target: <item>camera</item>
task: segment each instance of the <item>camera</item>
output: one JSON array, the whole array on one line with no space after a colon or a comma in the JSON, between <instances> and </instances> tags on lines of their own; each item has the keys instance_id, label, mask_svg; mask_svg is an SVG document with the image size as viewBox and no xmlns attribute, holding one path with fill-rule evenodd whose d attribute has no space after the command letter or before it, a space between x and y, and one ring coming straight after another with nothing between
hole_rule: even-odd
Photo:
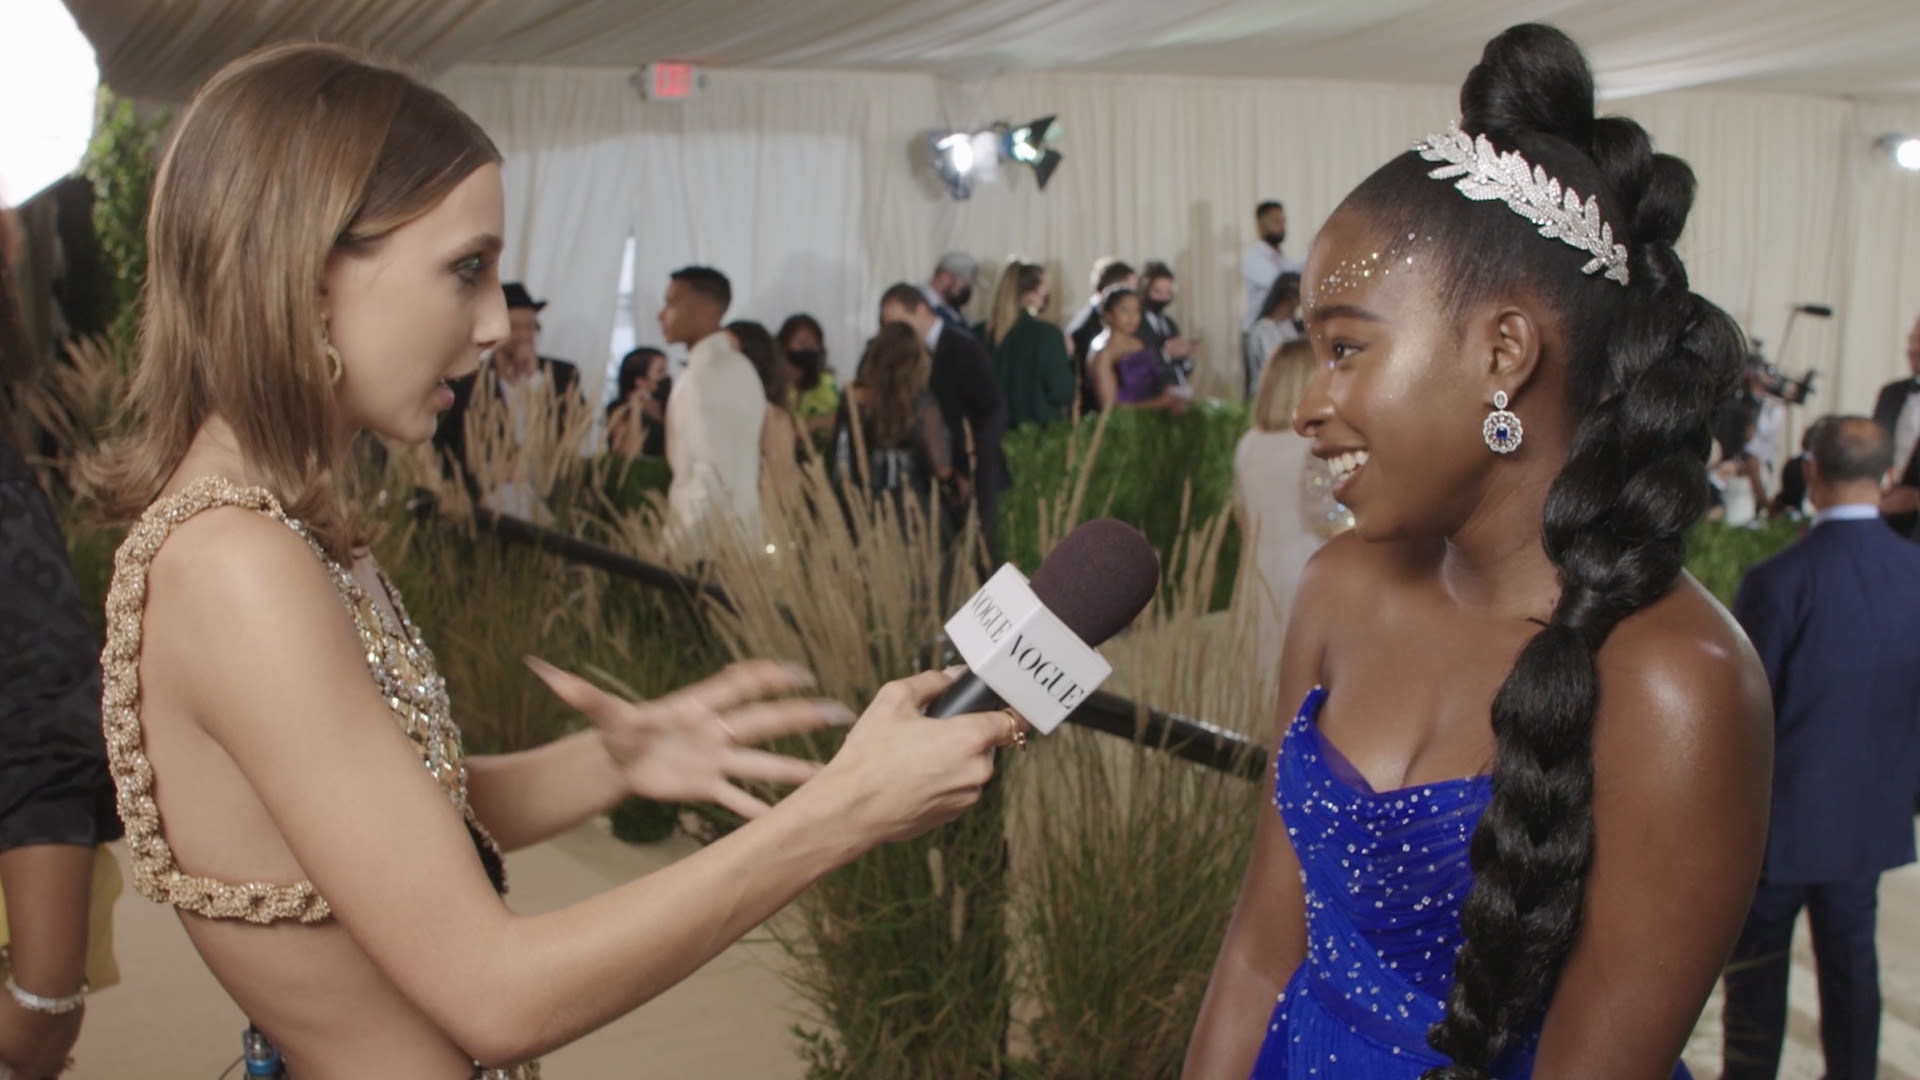
<instances>
[{"instance_id":1,"label":"camera","mask_svg":"<svg viewBox=\"0 0 1920 1080\"><path fill-rule=\"evenodd\" d=\"M1762 342L1754 338L1747 359L1747 372L1756 391L1791 405L1804 404L1812 397L1814 380L1818 372L1810 369L1796 380L1769 362L1762 351Z\"/></svg>"}]
</instances>

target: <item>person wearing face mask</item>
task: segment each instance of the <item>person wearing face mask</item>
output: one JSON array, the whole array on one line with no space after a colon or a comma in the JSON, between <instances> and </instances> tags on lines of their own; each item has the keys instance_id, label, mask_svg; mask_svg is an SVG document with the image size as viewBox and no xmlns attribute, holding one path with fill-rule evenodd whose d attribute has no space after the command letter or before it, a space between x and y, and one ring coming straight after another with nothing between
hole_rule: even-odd
<instances>
[{"instance_id":1,"label":"person wearing face mask","mask_svg":"<svg viewBox=\"0 0 1920 1080\"><path fill-rule=\"evenodd\" d=\"M1189 390L1198 342L1184 336L1178 323L1169 310L1176 297L1176 280L1172 269L1165 261L1153 260L1146 264L1140 275L1142 319L1136 332L1140 340L1159 351L1173 372L1175 388L1184 391Z\"/></svg>"},{"instance_id":2,"label":"person wearing face mask","mask_svg":"<svg viewBox=\"0 0 1920 1080\"><path fill-rule=\"evenodd\" d=\"M665 409L671 389L667 355L654 347L640 347L631 351L623 358L617 378L617 395L607 408L606 423L609 450L626 458L665 456Z\"/></svg>"},{"instance_id":3,"label":"person wearing face mask","mask_svg":"<svg viewBox=\"0 0 1920 1080\"><path fill-rule=\"evenodd\" d=\"M931 278L921 290L931 308L946 326L977 338L963 313L973 295L974 282L978 279L978 262L970 255L963 252L949 252L941 257Z\"/></svg>"},{"instance_id":4,"label":"person wearing face mask","mask_svg":"<svg viewBox=\"0 0 1920 1080\"><path fill-rule=\"evenodd\" d=\"M841 394L824 348L824 333L818 321L811 314L800 313L791 316L784 321L777 335L787 366L791 389L789 405L795 420L815 443L822 446L832 437Z\"/></svg>"},{"instance_id":5,"label":"person wearing face mask","mask_svg":"<svg viewBox=\"0 0 1920 1080\"><path fill-rule=\"evenodd\" d=\"M986 332L996 381L1007 408L1009 429L1030 423L1047 424L1066 419L1076 390L1066 336L1055 326L1036 317L1049 300L1049 285L1044 267L1016 259L1009 262L1001 277Z\"/></svg>"},{"instance_id":6,"label":"person wearing face mask","mask_svg":"<svg viewBox=\"0 0 1920 1080\"><path fill-rule=\"evenodd\" d=\"M1277 279L1284 273L1299 273L1304 265L1284 252L1284 245L1287 234L1287 214L1282 202L1268 200L1260 203L1256 210L1256 225L1259 239L1244 254L1241 270L1245 303L1242 320L1242 332L1248 332L1264 313L1264 303Z\"/></svg>"}]
</instances>

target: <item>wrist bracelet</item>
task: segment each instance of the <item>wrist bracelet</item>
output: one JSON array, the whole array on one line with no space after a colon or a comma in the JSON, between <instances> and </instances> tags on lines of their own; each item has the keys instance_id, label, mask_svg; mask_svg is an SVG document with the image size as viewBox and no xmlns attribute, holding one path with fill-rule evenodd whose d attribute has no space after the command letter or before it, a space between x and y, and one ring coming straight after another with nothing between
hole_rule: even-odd
<instances>
[{"instance_id":1,"label":"wrist bracelet","mask_svg":"<svg viewBox=\"0 0 1920 1080\"><path fill-rule=\"evenodd\" d=\"M35 994L18 986L10 974L6 981L6 988L18 1005L25 1010L49 1016L62 1016L83 1007L88 994L88 988L84 981L79 992L66 997L52 998Z\"/></svg>"}]
</instances>

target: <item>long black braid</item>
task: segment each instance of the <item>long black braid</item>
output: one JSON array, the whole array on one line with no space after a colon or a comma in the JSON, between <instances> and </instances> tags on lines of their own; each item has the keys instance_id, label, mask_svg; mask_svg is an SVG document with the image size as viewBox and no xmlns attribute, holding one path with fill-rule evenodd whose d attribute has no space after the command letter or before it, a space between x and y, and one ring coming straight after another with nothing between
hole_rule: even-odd
<instances>
[{"instance_id":1,"label":"long black braid","mask_svg":"<svg viewBox=\"0 0 1920 1080\"><path fill-rule=\"evenodd\" d=\"M1545 502L1542 541L1559 572L1562 591L1549 621L1524 647L1491 707L1497 744L1490 800L1469 847L1475 881L1461 911L1464 936L1444 1017L1429 1033L1429 1043L1454 1063L1428 1072L1422 1080L1481 1080L1543 1013L1579 927L1594 846L1592 734L1598 695L1595 655L1618 622L1671 591L1683 568L1685 531L1708 509L1710 494L1704 463L1713 411L1734 390L1743 352L1741 332L1725 314L1692 292L1675 247L1695 195L1693 172L1678 158L1653 153L1646 131L1629 119L1595 119L1593 79L1578 46L1553 27L1514 27L1492 42L1462 88L1463 130L1488 136L1500 150L1516 149L1583 197L1598 196L1605 219L1631 251L1631 287L1580 272L1586 254L1547 238L1501 202L1473 203L1427 173L1433 165L1410 153L1384 167L1352 194L1344 206L1397 235L1414 230L1429 238L1453 274L1443 288L1454 313L1491 296L1527 291L1560 316L1569 374L1569 415L1579 418L1569 455Z\"/></svg>"}]
</instances>

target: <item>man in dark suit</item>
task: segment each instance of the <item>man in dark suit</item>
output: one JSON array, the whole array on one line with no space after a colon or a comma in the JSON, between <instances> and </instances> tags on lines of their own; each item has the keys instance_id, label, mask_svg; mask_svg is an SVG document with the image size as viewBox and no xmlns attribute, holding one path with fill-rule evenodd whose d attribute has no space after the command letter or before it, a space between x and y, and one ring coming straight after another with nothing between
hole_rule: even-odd
<instances>
[{"instance_id":1,"label":"man in dark suit","mask_svg":"<svg viewBox=\"0 0 1920 1080\"><path fill-rule=\"evenodd\" d=\"M1885 431L1865 417L1839 417L1818 426L1805 469L1816 521L1808 536L1746 574L1734 610L1764 663L1773 690L1776 736L1771 826L1761 882L1726 975L1725 1080L1771 1080L1777 1072L1785 1029L1792 934L1801 907L1809 908L1819 985L1821 1037L1828 1080L1871 1080L1875 1075L1881 1007L1875 941L1878 879L1884 871L1915 861L1914 804L1920 784L1920 550L1880 524L1880 497L1892 456Z\"/></svg>"},{"instance_id":2,"label":"man in dark suit","mask_svg":"<svg viewBox=\"0 0 1920 1080\"><path fill-rule=\"evenodd\" d=\"M1920 445L1920 320L1916 320L1907 340L1907 360L1913 376L1887 384L1879 393L1874 410L1874 419L1887 433L1891 440L1895 482L1882 496L1881 507L1888 525L1902 535L1920 541L1920 454L1915 451Z\"/></svg>"},{"instance_id":3,"label":"man in dark suit","mask_svg":"<svg viewBox=\"0 0 1920 1080\"><path fill-rule=\"evenodd\" d=\"M1101 305L1108 290L1115 287L1136 288L1139 276L1134 268L1119 259L1109 256L1096 261L1092 276L1093 294L1087 305L1078 312L1065 328L1070 342L1076 383L1079 389L1081 415L1091 415L1101 411L1095 388L1087 373L1087 364L1092 352L1092 344L1105 328Z\"/></svg>"},{"instance_id":4,"label":"man in dark suit","mask_svg":"<svg viewBox=\"0 0 1920 1080\"><path fill-rule=\"evenodd\" d=\"M484 386L496 402L505 429L499 436L519 450L535 444L549 445L562 438L583 418L585 405L577 367L568 361L537 355L538 314L548 303L534 300L521 282L504 284L510 324L509 335L473 375L449 381L455 403L440 416L433 443L450 475L456 471L476 503L494 492L484 491L479 476L482 464L469 455L483 453L483 447L467 447L467 420L476 390ZM529 430L529 424L541 424L549 430Z\"/></svg>"},{"instance_id":5,"label":"man in dark suit","mask_svg":"<svg viewBox=\"0 0 1920 1080\"><path fill-rule=\"evenodd\" d=\"M951 439L955 472L970 481L990 562L996 551L994 536L998 496L1011 484L1001 442L1007 427L1007 412L986 351L977 339L946 324L917 287L903 283L887 288L880 303L881 323L900 323L911 327L927 345L931 358L930 391L938 405ZM972 453L968 452L970 431Z\"/></svg>"},{"instance_id":6,"label":"man in dark suit","mask_svg":"<svg viewBox=\"0 0 1920 1080\"><path fill-rule=\"evenodd\" d=\"M1197 343L1184 336L1178 323L1169 310L1176 297L1176 280L1171 267L1163 261L1155 260L1147 262L1140 274L1142 318L1135 335L1145 344L1158 350L1175 375L1178 386L1189 386L1194 371Z\"/></svg>"},{"instance_id":7,"label":"man in dark suit","mask_svg":"<svg viewBox=\"0 0 1920 1080\"><path fill-rule=\"evenodd\" d=\"M940 258L930 279L921 289L922 296L947 327L977 338L964 313L972 298L979 275L978 262L969 254L962 252L948 252Z\"/></svg>"}]
</instances>

